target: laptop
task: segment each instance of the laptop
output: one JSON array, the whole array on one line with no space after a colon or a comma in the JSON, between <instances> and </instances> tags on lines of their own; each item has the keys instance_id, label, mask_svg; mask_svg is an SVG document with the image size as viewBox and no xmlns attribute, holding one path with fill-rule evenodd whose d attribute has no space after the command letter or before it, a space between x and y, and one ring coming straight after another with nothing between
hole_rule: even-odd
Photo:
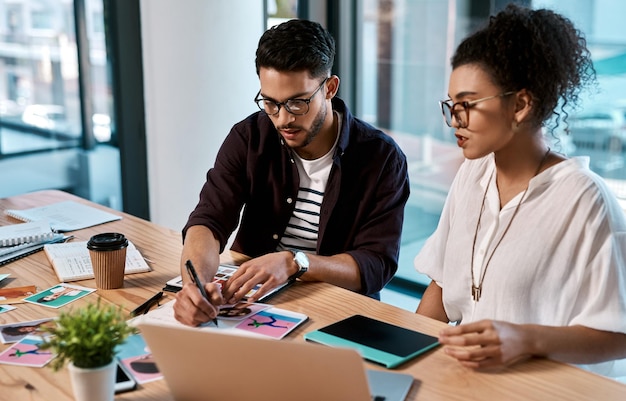
<instances>
[{"instance_id":1,"label":"laptop","mask_svg":"<svg viewBox=\"0 0 626 401\"><path fill-rule=\"evenodd\" d=\"M309 343L286 341L239 335L221 333L215 330L160 324L152 322L139 322L138 326L175 400L180 401L242 400L269 401L281 400L370 401L404 401L414 381L411 375L401 373L375 370L366 370L362 358L356 350Z\"/></svg>"}]
</instances>

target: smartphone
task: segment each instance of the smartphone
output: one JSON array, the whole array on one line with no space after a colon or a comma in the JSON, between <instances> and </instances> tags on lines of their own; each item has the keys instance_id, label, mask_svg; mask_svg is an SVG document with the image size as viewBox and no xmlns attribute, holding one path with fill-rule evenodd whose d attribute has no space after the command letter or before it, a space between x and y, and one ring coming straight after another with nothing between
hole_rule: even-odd
<instances>
[{"instance_id":1,"label":"smartphone","mask_svg":"<svg viewBox=\"0 0 626 401\"><path fill-rule=\"evenodd\" d=\"M137 383L132 376L118 359L117 364L116 380L115 389L115 394L119 393L135 390L137 386Z\"/></svg>"}]
</instances>

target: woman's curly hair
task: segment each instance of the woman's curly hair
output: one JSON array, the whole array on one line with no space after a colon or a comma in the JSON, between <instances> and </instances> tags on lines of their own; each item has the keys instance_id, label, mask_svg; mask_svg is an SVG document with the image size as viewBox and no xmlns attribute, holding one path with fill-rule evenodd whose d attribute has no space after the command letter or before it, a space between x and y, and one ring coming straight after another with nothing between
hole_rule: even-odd
<instances>
[{"instance_id":1,"label":"woman's curly hair","mask_svg":"<svg viewBox=\"0 0 626 401\"><path fill-rule=\"evenodd\" d=\"M504 10L489 19L488 25L462 41L451 60L452 68L475 63L484 68L496 85L502 88L503 92L525 89L532 95L533 106L532 123L541 126L551 117L555 117L553 131L561 119L567 120L566 106L574 108L578 104L580 92L586 87L595 84L595 72L584 34L575 27L570 20L550 10L544 9L533 10L510 3Z\"/></svg>"}]
</instances>

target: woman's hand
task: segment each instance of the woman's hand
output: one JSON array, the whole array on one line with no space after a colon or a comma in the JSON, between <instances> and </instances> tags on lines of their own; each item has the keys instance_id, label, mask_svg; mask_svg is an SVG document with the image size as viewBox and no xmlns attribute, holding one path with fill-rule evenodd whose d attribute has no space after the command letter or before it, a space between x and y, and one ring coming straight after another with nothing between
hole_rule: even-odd
<instances>
[{"instance_id":1,"label":"woman's hand","mask_svg":"<svg viewBox=\"0 0 626 401\"><path fill-rule=\"evenodd\" d=\"M444 352L456 359L463 365L469 368L488 371L500 370L517 362L531 357L525 331L523 326L499 321L483 320L477 322L446 328L440 333L439 342L445 346Z\"/></svg>"}]
</instances>

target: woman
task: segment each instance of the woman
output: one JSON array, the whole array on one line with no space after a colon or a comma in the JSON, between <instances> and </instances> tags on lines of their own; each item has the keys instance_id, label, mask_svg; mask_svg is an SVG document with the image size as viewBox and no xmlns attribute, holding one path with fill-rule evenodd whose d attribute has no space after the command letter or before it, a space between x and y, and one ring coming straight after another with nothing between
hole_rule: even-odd
<instances>
[{"instance_id":1,"label":"woman","mask_svg":"<svg viewBox=\"0 0 626 401\"><path fill-rule=\"evenodd\" d=\"M626 342L626 220L623 212L602 179L588 169L588 158L568 158L551 150L544 139L542 127L553 118L557 122L568 119L563 105L576 104L581 89L594 82L595 74L584 37L569 20L549 10L532 10L511 5L490 20L488 26L462 41L453 57L448 100L441 103L446 123L452 127L466 159L458 172L445 205L438 228L415 259L415 268L432 279L416 312L447 322L462 323L442 330L439 339L448 354L467 367L482 370L500 369L529 357L544 357L575 364L591 364L590 369L609 376L625 376Z\"/></svg>"},{"instance_id":2,"label":"woman","mask_svg":"<svg viewBox=\"0 0 626 401\"><path fill-rule=\"evenodd\" d=\"M67 287L60 285L49 290L50 294L40 297L35 301L39 303L44 303L51 302L58 299L63 296L72 297L76 296L80 294L80 290L75 289Z\"/></svg>"}]
</instances>

